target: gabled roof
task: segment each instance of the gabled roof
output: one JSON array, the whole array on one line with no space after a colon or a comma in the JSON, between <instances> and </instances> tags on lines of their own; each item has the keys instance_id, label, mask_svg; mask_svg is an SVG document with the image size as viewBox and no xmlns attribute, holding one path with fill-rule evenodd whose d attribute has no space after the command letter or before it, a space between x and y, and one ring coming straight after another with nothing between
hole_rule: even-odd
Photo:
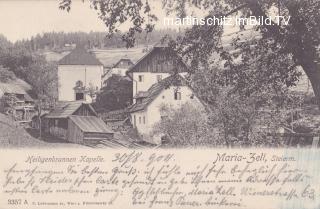
<instances>
[{"instance_id":1,"label":"gabled roof","mask_svg":"<svg viewBox=\"0 0 320 209\"><path fill-rule=\"evenodd\" d=\"M0 83L0 91L4 93L11 94L22 95L24 96L24 100L30 102L34 101L27 92L28 91L32 89L32 88L29 84L24 81L20 79L15 79L17 80L10 81L5 83L1 82Z\"/></svg>"},{"instance_id":2,"label":"gabled roof","mask_svg":"<svg viewBox=\"0 0 320 209\"><path fill-rule=\"evenodd\" d=\"M156 99L159 94L165 89L171 86L180 86L187 85L187 84L184 78L178 74L174 74L162 80L157 83L153 84L148 90L144 98L143 97L141 102L137 102L132 106L131 107L129 111L132 112L141 111L139 110L144 110L152 101Z\"/></svg>"},{"instance_id":3,"label":"gabled roof","mask_svg":"<svg viewBox=\"0 0 320 209\"><path fill-rule=\"evenodd\" d=\"M64 57L59 61L59 65L103 65L96 57L88 52L84 47L85 46L77 46L73 51Z\"/></svg>"},{"instance_id":4,"label":"gabled roof","mask_svg":"<svg viewBox=\"0 0 320 209\"><path fill-rule=\"evenodd\" d=\"M83 132L92 133L113 133L113 132L109 130L106 124L99 118L95 116L81 116L73 115L69 117L71 121L73 121Z\"/></svg>"},{"instance_id":5,"label":"gabled roof","mask_svg":"<svg viewBox=\"0 0 320 209\"><path fill-rule=\"evenodd\" d=\"M133 65L135 64L128 58L126 56L125 58L121 58L118 62L113 65L113 68L128 68ZM127 62L125 64L120 62L124 62L123 61Z\"/></svg>"},{"instance_id":6,"label":"gabled roof","mask_svg":"<svg viewBox=\"0 0 320 209\"><path fill-rule=\"evenodd\" d=\"M55 109L48 113L49 114L44 117L49 118L66 118L70 116L78 110L82 105L86 105L95 115L97 115L96 113L90 104L83 103L83 101L76 101L72 102L62 102L58 104L55 108Z\"/></svg>"},{"instance_id":7,"label":"gabled roof","mask_svg":"<svg viewBox=\"0 0 320 209\"><path fill-rule=\"evenodd\" d=\"M159 45L156 45L143 56L133 65L132 65L126 73L130 78L131 77L129 73L136 72L138 66L144 62L144 61L150 57L155 53L159 52L160 51L164 51L165 49L165 54L168 55L169 53L173 55L169 57L171 58L174 56L176 56L178 58L177 61L179 66L184 66L187 70L187 66L171 48L165 45L157 44ZM171 72L169 73L173 73L175 72Z\"/></svg>"}]
</instances>

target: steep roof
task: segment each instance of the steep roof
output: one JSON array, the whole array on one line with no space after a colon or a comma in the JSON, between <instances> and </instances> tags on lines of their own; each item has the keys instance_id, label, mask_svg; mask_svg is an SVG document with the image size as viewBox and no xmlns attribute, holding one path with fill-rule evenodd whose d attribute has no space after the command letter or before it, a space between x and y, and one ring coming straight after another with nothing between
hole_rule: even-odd
<instances>
[{"instance_id":1,"label":"steep roof","mask_svg":"<svg viewBox=\"0 0 320 209\"><path fill-rule=\"evenodd\" d=\"M70 116L74 113L83 105L87 105L90 110L96 115L96 113L90 104L83 103L83 101L76 101L72 102L62 102L58 104L55 108L55 109L48 113L49 114L44 117L49 118L66 118Z\"/></svg>"},{"instance_id":2,"label":"steep roof","mask_svg":"<svg viewBox=\"0 0 320 209\"><path fill-rule=\"evenodd\" d=\"M109 130L105 123L99 118L95 116L81 116L73 115L69 117L71 121L73 121L83 132L96 133L113 133L113 132Z\"/></svg>"},{"instance_id":3,"label":"steep roof","mask_svg":"<svg viewBox=\"0 0 320 209\"><path fill-rule=\"evenodd\" d=\"M156 99L159 94L165 89L171 86L178 86L187 85L187 84L184 78L178 74L174 74L162 80L157 83L153 84L144 95L141 102L137 102L132 106L131 107L129 111L132 112L143 110L155 99Z\"/></svg>"},{"instance_id":4,"label":"steep roof","mask_svg":"<svg viewBox=\"0 0 320 209\"><path fill-rule=\"evenodd\" d=\"M177 66L179 70L177 71L181 72L180 68L184 68L187 69L187 66L182 60L171 48L167 46L162 44L163 45L157 44L159 45L156 45L143 56L133 65L132 65L126 73L129 77L131 77L130 74L134 72L137 72L137 70L139 66L143 65L143 63L148 63L147 60L148 59L152 57L155 53L164 52L164 53L167 57L167 59L171 59L176 61L177 63L176 68ZM171 72L169 73L173 73L175 72ZM184 72L183 70L182 72Z\"/></svg>"},{"instance_id":5,"label":"steep roof","mask_svg":"<svg viewBox=\"0 0 320 209\"><path fill-rule=\"evenodd\" d=\"M103 65L96 57L88 52L84 47L85 46L77 46L72 52L65 56L59 61L59 65Z\"/></svg>"}]
</instances>

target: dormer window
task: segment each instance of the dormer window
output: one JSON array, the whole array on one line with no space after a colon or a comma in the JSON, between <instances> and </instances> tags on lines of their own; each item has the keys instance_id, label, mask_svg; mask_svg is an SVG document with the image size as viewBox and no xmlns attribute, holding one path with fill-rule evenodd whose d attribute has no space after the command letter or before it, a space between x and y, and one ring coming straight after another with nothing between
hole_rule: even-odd
<instances>
[{"instance_id":1,"label":"dormer window","mask_svg":"<svg viewBox=\"0 0 320 209\"><path fill-rule=\"evenodd\" d=\"M143 75L139 75L138 78L139 82L143 82L144 80L144 76Z\"/></svg>"}]
</instances>

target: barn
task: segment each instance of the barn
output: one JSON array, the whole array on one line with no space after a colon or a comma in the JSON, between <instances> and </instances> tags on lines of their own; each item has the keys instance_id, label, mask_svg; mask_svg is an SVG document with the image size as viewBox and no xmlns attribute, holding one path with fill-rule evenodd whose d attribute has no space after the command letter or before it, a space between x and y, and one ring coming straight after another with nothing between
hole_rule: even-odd
<instances>
[{"instance_id":1,"label":"barn","mask_svg":"<svg viewBox=\"0 0 320 209\"><path fill-rule=\"evenodd\" d=\"M69 142L80 144L91 145L96 144L103 140L108 139L112 139L113 137L113 133L109 130L104 122L99 118L95 116L81 116L73 115L69 117L68 124L67 138Z\"/></svg>"},{"instance_id":2,"label":"barn","mask_svg":"<svg viewBox=\"0 0 320 209\"><path fill-rule=\"evenodd\" d=\"M65 140L69 142L81 144L95 144L97 141L102 140L109 139L113 137L113 132L109 130L105 123L101 119L97 117L97 114L91 105L80 101L76 101L72 102L67 102L59 103L56 108L43 117L42 125L43 129L43 132Z\"/></svg>"}]
</instances>

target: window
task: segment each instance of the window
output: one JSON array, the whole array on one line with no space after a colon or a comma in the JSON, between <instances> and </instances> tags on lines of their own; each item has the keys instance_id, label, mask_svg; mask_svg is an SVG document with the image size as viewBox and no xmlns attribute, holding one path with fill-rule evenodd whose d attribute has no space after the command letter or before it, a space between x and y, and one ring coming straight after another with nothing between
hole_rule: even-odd
<instances>
[{"instance_id":1,"label":"window","mask_svg":"<svg viewBox=\"0 0 320 209\"><path fill-rule=\"evenodd\" d=\"M145 124L146 123L145 116L143 116L143 124Z\"/></svg>"},{"instance_id":2,"label":"window","mask_svg":"<svg viewBox=\"0 0 320 209\"><path fill-rule=\"evenodd\" d=\"M143 82L144 80L144 76L143 75L139 75L138 80L140 81L138 82Z\"/></svg>"},{"instance_id":3,"label":"window","mask_svg":"<svg viewBox=\"0 0 320 209\"><path fill-rule=\"evenodd\" d=\"M83 100L84 98L84 93L76 93L76 100Z\"/></svg>"},{"instance_id":4,"label":"window","mask_svg":"<svg viewBox=\"0 0 320 209\"><path fill-rule=\"evenodd\" d=\"M136 126L136 115L134 115L134 118L133 125Z\"/></svg>"},{"instance_id":5,"label":"window","mask_svg":"<svg viewBox=\"0 0 320 209\"><path fill-rule=\"evenodd\" d=\"M181 92L175 92L174 95L174 99L177 100L181 100Z\"/></svg>"},{"instance_id":6,"label":"window","mask_svg":"<svg viewBox=\"0 0 320 209\"><path fill-rule=\"evenodd\" d=\"M141 124L141 117L139 115L139 124Z\"/></svg>"},{"instance_id":7,"label":"window","mask_svg":"<svg viewBox=\"0 0 320 209\"><path fill-rule=\"evenodd\" d=\"M162 80L162 75L157 75L157 80L158 82Z\"/></svg>"},{"instance_id":8,"label":"window","mask_svg":"<svg viewBox=\"0 0 320 209\"><path fill-rule=\"evenodd\" d=\"M58 120L56 118L54 121L54 126L57 127L58 127Z\"/></svg>"}]
</instances>

